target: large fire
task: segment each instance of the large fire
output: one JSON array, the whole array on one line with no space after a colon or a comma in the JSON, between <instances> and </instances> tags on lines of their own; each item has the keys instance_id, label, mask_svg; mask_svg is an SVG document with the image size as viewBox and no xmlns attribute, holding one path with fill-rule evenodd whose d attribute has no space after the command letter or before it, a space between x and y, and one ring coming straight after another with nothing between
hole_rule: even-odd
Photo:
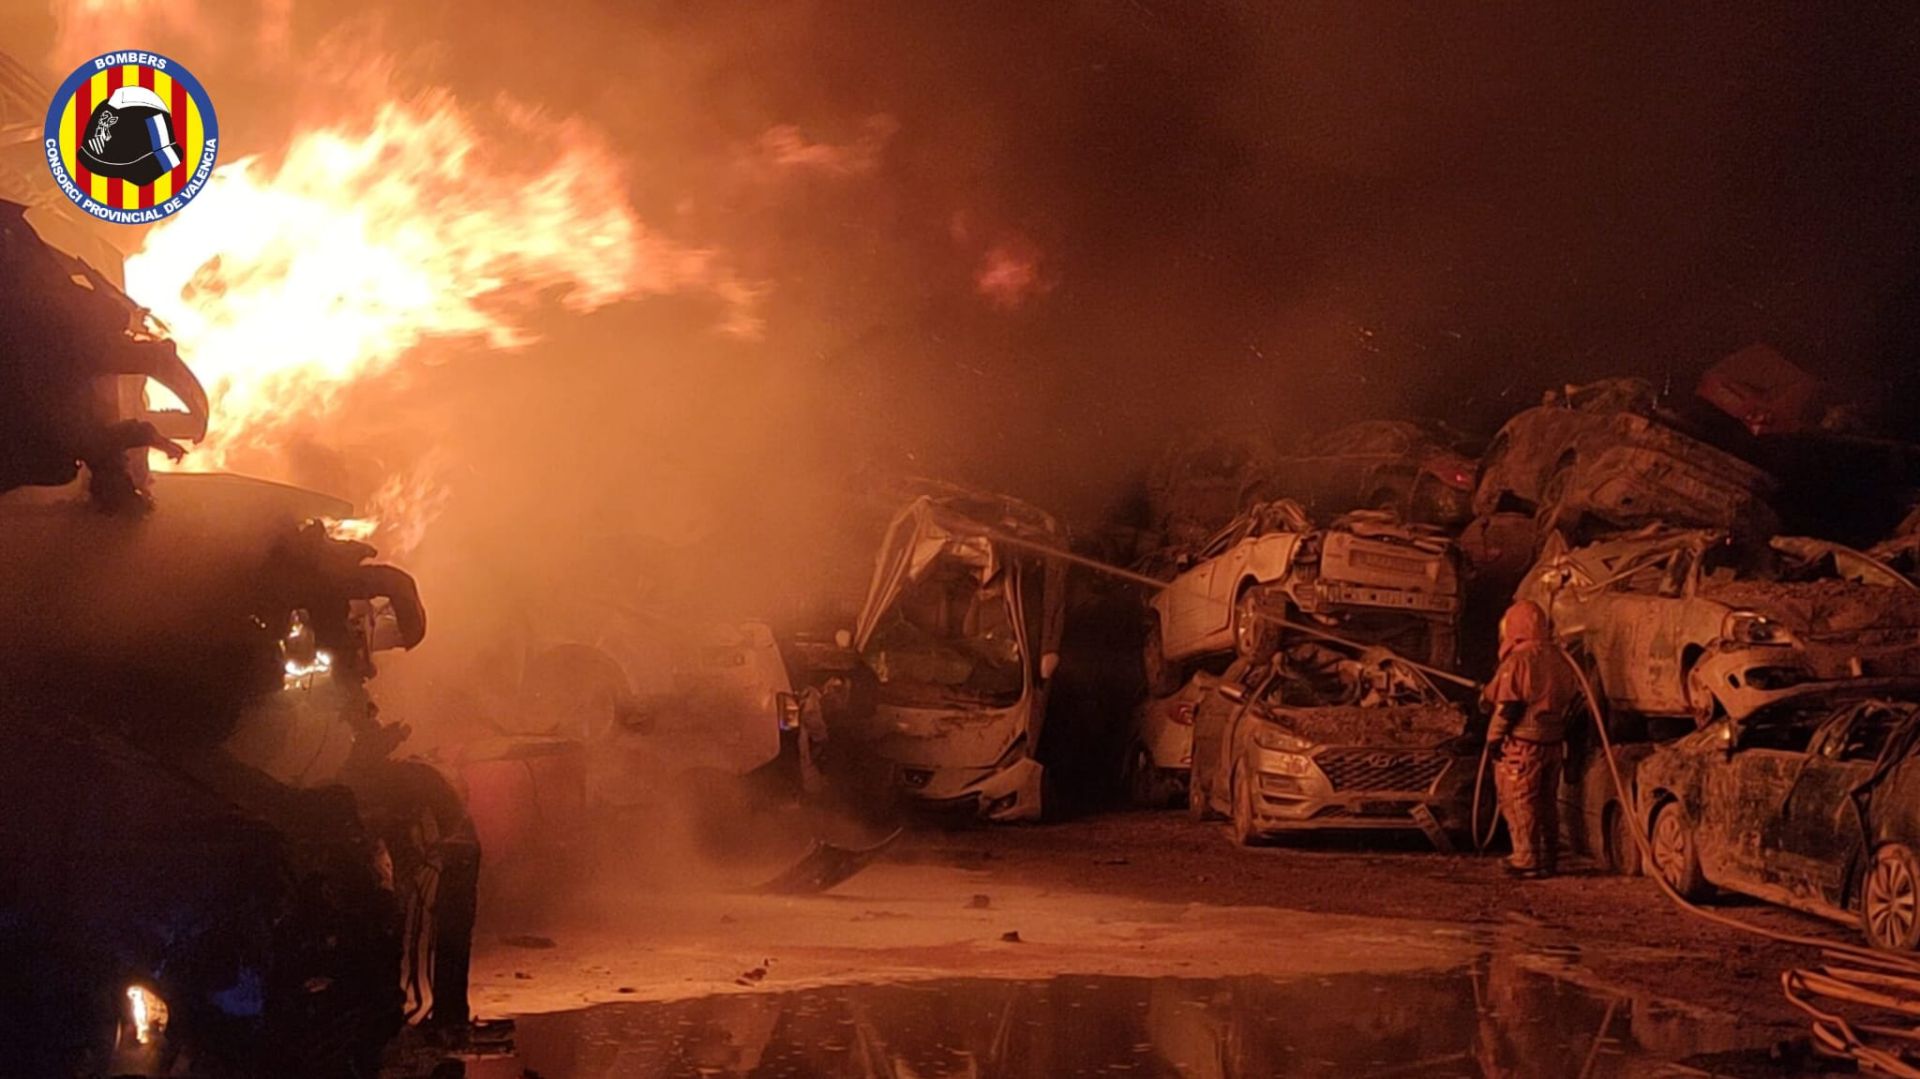
<instances>
[{"instance_id":1,"label":"large fire","mask_svg":"<svg viewBox=\"0 0 1920 1079\"><path fill-rule=\"evenodd\" d=\"M217 469L241 452L278 450L293 432L329 418L350 384L382 377L428 339L465 338L509 349L530 340L526 316L536 303L555 301L580 312L641 294L704 289L728 308L723 329L744 336L757 332L752 289L729 276L710 252L677 245L649 231L631 211L615 156L593 132L573 122L555 122L506 106L480 120L445 94L383 103L361 122L309 129L295 137L276 166L252 158L219 168L205 194L190 209L157 225L125 266L128 288L167 325L213 402L208 436L183 467ZM434 504L420 476L398 476L381 491L388 508Z\"/></svg>"}]
</instances>

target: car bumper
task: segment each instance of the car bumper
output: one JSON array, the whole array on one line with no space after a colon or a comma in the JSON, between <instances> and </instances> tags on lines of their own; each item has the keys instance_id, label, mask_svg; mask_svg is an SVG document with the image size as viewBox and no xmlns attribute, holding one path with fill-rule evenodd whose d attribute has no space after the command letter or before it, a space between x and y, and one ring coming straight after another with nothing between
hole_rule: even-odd
<instances>
[{"instance_id":1,"label":"car bumper","mask_svg":"<svg viewBox=\"0 0 1920 1079\"><path fill-rule=\"evenodd\" d=\"M1036 821L1042 814L1042 765L1030 758L1019 758L1005 765L981 769L896 767L895 786L910 805L929 815L961 819L978 819L996 822Z\"/></svg>"},{"instance_id":2,"label":"car bumper","mask_svg":"<svg viewBox=\"0 0 1920 1079\"><path fill-rule=\"evenodd\" d=\"M1319 763L1324 754L1315 757L1315 766L1305 774L1296 774L1280 762L1289 755L1256 748L1249 752L1245 765L1251 785L1251 802L1255 827L1263 833L1311 830L1397 830L1424 831L1430 826L1420 819L1422 807L1441 828L1465 828L1470 811L1472 762L1431 751L1383 751L1366 754L1373 757L1422 758L1427 762L1410 782L1369 782L1351 769L1335 769L1342 779L1336 782ZM1345 782L1349 773L1359 783Z\"/></svg>"}]
</instances>

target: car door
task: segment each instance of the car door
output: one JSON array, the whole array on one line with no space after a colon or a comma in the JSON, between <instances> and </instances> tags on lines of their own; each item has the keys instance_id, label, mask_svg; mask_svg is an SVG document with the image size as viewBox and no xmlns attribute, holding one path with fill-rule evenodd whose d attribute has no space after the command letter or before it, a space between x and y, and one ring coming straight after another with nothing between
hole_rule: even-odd
<instances>
[{"instance_id":1,"label":"car door","mask_svg":"<svg viewBox=\"0 0 1920 1079\"><path fill-rule=\"evenodd\" d=\"M1674 641L1681 614L1681 578L1675 578L1680 551L1670 548L1631 555L1611 567L1611 575L1598 585L1586 615L1588 647L1599 668L1607 694L1617 704L1649 714L1684 714L1685 696L1667 685L1677 682L1677 657L1666 657L1661 654Z\"/></svg>"},{"instance_id":2,"label":"car door","mask_svg":"<svg viewBox=\"0 0 1920 1079\"><path fill-rule=\"evenodd\" d=\"M1761 842L1765 877L1801 902L1839 906L1845 893L1845 884L1864 843L1864 830L1851 794L1869 779L1899 715L1875 701L1848 707L1824 725L1812 741L1777 812L1762 831Z\"/></svg>"},{"instance_id":3,"label":"car door","mask_svg":"<svg viewBox=\"0 0 1920 1079\"><path fill-rule=\"evenodd\" d=\"M1214 582L1223 561L1246 536L1253 523L1243 517L1214 535L1199 551L1195 563L1175 577L1167 586L1159 606L1163 615L1161 630L1164 651L1171 658L1184 658L1211 649L1215 644L1209 639L1222 633L1230 622L1231 595L1223 606L1213 598Z\"/></svg>"}]
</instances>

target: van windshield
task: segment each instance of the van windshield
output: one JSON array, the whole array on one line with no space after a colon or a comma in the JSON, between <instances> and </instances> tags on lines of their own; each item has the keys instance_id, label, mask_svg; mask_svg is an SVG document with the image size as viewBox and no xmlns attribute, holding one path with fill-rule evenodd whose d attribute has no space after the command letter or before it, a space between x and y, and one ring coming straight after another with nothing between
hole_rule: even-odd
<instances>
[{"instance_id":1,"label":"van windshield","mask_svg":"<svg viewBox=\"0 0 1920 1079\"><path fill-rule=\"evenodd\" d=\"M864 657L879 679L879 698L886 703L915 706L967 705L999 708L1019 702L1025 687L1022 652L1016 633L1014 611L1005 574L982 586L964 565L941 566L920 581L909 586L879 621L867 642Z\"/></svg>"}]
</instances>

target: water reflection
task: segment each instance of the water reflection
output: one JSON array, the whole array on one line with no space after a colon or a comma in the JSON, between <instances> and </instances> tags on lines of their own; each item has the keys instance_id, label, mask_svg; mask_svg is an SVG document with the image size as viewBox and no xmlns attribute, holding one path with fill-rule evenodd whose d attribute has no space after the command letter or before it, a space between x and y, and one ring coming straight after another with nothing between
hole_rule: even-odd
<instances>
[{"instance_id":1,"label":"water reflection","mask_svg":"<svg viewBox=\"0 0 1920 1079\"><path fill-rule=\"evenodd\" d=\"M1184 1079L1264 1079L1268 1077L1622 1077L1654 1074L1661 1063L1745 1045L1730 1024L1713 1024L1639 1000L1599 996L1496 955L1465 969L1444 973L1392 976L1350 974L1287 980L1254 977L1208 980L1065 976L1042 982L958 979L903 985L867 985L780 994L735 995L663 1004L616 1004L520 1019L516 1061L474 1061L468 1072L477 1079L506 1079L530 1071L545 1079L664 1079L668 1077L791 1077L795 1079L1060 1079L1072 1076L1180 1077Z\"/></svg>"}]
</instances>

